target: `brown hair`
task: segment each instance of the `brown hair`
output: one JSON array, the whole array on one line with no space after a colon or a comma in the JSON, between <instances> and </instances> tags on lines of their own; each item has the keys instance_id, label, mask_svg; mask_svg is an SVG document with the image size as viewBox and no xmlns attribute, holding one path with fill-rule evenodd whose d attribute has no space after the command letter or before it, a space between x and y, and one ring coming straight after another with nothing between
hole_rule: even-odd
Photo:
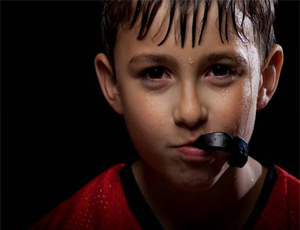
<instances>
[{"instance_id":1,"label":"brown hair","mask_svg":"<svg viewBox=\"0 0 300 230\"><path fill-rule=\"evenodd\" d=\"M245 17L248 17L252 23L254 35L258 50L260 50L260 57L262 61L266 58L275 42L275 38L273 24L275 17L275 13L274 6L278 0L218 0L219 14L219 25L225 20L225 39L229 42L227 27L228 18L231 17L231 22L236 33L240 39L247 39L244 33L243 27ZM128 25L127 29L131 29L140 17L140 30L137 39L141 40L145 37L163 0L103 0L102 21L101 25L104 50L114 68L114 59L113 54L118 26ZM158 45L162 45L167 37L169 33L174 16L175 8L180 6L180 22L181 46L184 47L186 28L186 23L189 7L193 5L193 14L192 45L195 46L195 39L196 19L198 12L198 6L200 1L205 1L204 13L200 35L198 39L198 44L200 44L202 36L206 23L208 12L212 0L169 0L171 5L169 17L170 17L168 29L164 38ZM242 13L242 19L240 24L237 24L236 17L236 6ZM222 32L222 26L219 26L220 40L224 43Z\"/></svg>"}]
</instances>

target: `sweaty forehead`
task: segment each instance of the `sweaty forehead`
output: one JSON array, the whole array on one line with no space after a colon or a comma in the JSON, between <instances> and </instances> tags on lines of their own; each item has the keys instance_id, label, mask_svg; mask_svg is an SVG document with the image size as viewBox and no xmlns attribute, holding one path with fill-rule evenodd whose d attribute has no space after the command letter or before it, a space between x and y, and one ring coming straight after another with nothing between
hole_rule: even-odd
<instances>
[{"instance_id":1,"label":"sweaty forehead","mask_svg":"<svg viewBox=\"0 0 300 230\"><path fill-rule=\"evenodd\" d=\"M202 29L202 19L205 14L205 1L199 5L198 13L196 19L196 25L194 28L193 6L189 6L186 17L185 33L180 29L181 18L179 9L175 9L171 26L169 16L171 8L169 1L164 1L157 10L151 25L147 30L143 37L139 38L141 23L142 25L142 16L138 18L135 24L130 28L125 25L118 32L114 53L115 59L115 63L119 64L123 61L127 62L131 59L135 60L135 57L139 57L147 54L148 55L170 55L174 57L188 57L194 60L206 60L205 57L218 54L226 54L225 57L242 57L250 65L259 67L259 59L258 50L252 41L252 36L249 32L250 39L246 41L239 37L235 31L233 26L229 24L229 17L227 27L225 26L226 16L222 23L223 30L220 32L218 24L219 20L219 9L216 1L212 2L206 16L206 27ZM250 20L245 19L244 24L245 28L249 27L248 32L252 27ZM193 37L197 39L193 45ZM197 44L200 37L202 43ZM183 37L184 34L184 43L182 43ZM224 31L226 27L227 35Z\"/></svg>"}]
</instances>

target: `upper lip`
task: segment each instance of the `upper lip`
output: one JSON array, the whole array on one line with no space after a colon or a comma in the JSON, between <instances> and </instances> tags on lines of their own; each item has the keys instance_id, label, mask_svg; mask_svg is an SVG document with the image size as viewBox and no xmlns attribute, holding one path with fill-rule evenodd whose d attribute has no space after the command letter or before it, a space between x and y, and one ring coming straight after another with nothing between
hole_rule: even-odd
<instances>
[{"instance_id":1,"label":"upper lip","mask_svg":"<svg viewBox=\"0 0 300 230\"><path fill-rule=\"evenodd\" d=\"M198 148L200 147L198 146L199 147L195 146L195 142L197 142L200 137L208 133L202 133L199 135L197 135L197 138L194 138L186 139L180 143L183 143L175 146L179 147L190 146Z\"/></svg>"},{"instance_id":2,"label":"upper lip","mask_svg":"<svg viewBox=\"0 0 300 230\"><path fill-rule=\"evenodd\" d=\"M184 143L177 146L178 147L190 146L194 146L193 145L197 140L199 137L195 140L192 140L184 142Z\"/></svg>"},{"instance_id":3,"label":"upper lip","mask_svg":"<svg viewBox=\"0 0 300 230\"><path fill-rule=\"evenodd\" d=\"M183 143L181 144L175 144L174 146L178 147L191 146L196 147L195 144L196 141L202 136L209 133L214 133L212 132L200 132L202 133L197 133L197 135L193 135L189 137L191 138L185 137L187 138L182 138L181 141L177 141L180 143ZM199 148L198 146L197 148Z\"/></svg>"}]
</instances>

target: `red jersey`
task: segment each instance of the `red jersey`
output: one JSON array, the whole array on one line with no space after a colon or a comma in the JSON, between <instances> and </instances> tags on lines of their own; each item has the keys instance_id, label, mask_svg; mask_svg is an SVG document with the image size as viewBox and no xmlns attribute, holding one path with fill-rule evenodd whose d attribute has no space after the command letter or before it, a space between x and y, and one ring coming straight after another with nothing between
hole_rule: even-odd
<instances>
[{"instance_id":1,"label":"red jersey","mask_svg":"<svg viewBox=\"0 0 300 230\"><path fill-rule=\"evenodd\" d=\"M60 230L89 230L110 229L108 230L123 229L133 230L142 229L163 229L144 199L134 179L130 166L125 166L122 164L110 168L101 174L86 185L73 196L61 204L30 228L30 230ZM262 192L253 211L243 229L267 230L282 229L299 230L299 189L300 185L299 180L289 174L279 167L275 166L273 170L269 170Z\"/></svg>"}]
</instances>

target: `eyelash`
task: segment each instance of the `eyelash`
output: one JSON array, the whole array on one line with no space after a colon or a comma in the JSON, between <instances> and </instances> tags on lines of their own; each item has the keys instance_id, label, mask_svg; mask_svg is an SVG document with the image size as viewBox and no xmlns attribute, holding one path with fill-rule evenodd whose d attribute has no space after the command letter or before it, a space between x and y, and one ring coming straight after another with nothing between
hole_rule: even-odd
<instances>
[{"instance_id":1,"label":"eyelash","mask_svg":"<svg viewBox=\"0 0 300 230\"><path fill-rule=\"evenodd\" d=\"M234 68L224 64L214 64L216 65L212 65L209 70L211 70L207 73L209 73L214 70L212 69L214 68L218 68L220 69L218 70L222 71L226 70L227 73L226 74L214 75L217 76L227 76L229 72L229 74L230 76L236 74L237 72L238 71ZM161 79L161 77L155 78L157 77L153 77L147 76L147 75L152 72L152 74L160 73L161 75L166 74L167 74L163 67L159 66L155 66L157 67L152 67L147 69L141 73L141 76L144 77L148 77L151 79ZM214 74L208 74L210 76ZM216 69L215 69L215 71L219 71ZM223 68L224 69L221 69L219 68ZM156 72L156 73L154 72L155 70ZM160 71L162 72L159 72Z\"/></svg>"},{"instance_id":2,"label":"eyelash","mask_svg":"<svg viewBox=\"0 0 300 230\"><path fill-rule=\"evenodd\" d=\"M148 68L141 72L139 76L141 77L145 86L154 89L159 89L165 86L169 81L171 77L170 76L165 68L161 66L153 66L155 67Z\"/></svg>"},{"instance_id":3,"label":"eyelash","mask_svg":"<svg viewBox=\"0 0 300 230\"><path fill-rule=\"evenodd\" d=\"M142 77L148 79L148 80L152 80L156 81L162 79L163 75L168 75L163 67L159 66L154 66L156 67L147 68L149 69L144 70L141 74ZM152 74L158 74L155 76L151 76L153 77L149 76Z\"/></svg>"},{"instance_id":4,"label":"eyelash","mask_svg":"<svg viewBox=\"0 0 300 230\"><path fill-rule=\"evenodd\" d=\"M229 65L223 64L213 64L212 67L211 65L205 75L210 79L211 83L217 85L224 86L235 80L240 73L242 71L238 69ZM139 75L143 80L145 84L151 87L159 87L159 88L165 85L166 81L164 80L170 79L170 76L165 68L161 66L155 66L146 69L139 74Z\"/></svg>"},{"instance_id":5,"label":"eyelash","mask_svg":"<svg viewBox=\"0 0 300 230\"><path fill-rule=\"evenodd\" d=\"M208 73L206 74L209 76L214 76L215 78L222 79L228 77L232 77L236 75L237 73L237 69L227 65L223 64L216 64L211 66ZM215 73L213 73L214 70L217 71L221 71L221 72L225 70L226 72L227 73L223 74L222 73L218 75ZM213 69L215 68L219 68L217 69Z\"/></svg>"}]
</instances>

